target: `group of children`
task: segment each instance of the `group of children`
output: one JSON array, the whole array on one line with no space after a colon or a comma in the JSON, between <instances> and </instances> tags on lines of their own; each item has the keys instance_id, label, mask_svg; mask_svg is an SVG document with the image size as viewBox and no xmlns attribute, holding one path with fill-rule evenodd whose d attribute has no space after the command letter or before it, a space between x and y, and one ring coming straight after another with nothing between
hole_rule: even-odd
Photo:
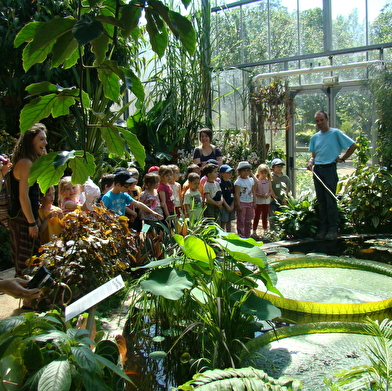
<instances>
[{"instance_id":1,"label":"group of children","mask_svg":"<svg viewBox=\"0 0 392 391\"><path fill-rule=\"evenodd\" d=\"M130 227L140 232L144 223L152 224L159 221L169 226L168 217L173 215L189 217L193 222L203 217L213 219L227 232L232 232L232 222L237 219L237 232L242 238L256 237L260 218L265 231L268 226L268 219L273 209L284 202L290 188L289 178L282 173L283 161L275 158L272 163L272 176L268 165L261 164L254 175L251 170L251 165L246 161L239 162L237 169L237 178L232 182L233 168L226 164L219 166L216 160L210 158L202 168L192 163L187 170L187 178L183 185L179 184L180 172L177 165L152 166L144 176L142 189L138 185L139 173L136 168L119 168L112 174L104 174L100 181L100 189L90 180L83 185L73 185L69 176L61 179L58 188L59 207L54 206L55 189L52 185L41 199L39 215L41 222L41 244L51 241L52 235L58 235L62 229L62 219L64 215L78 208L84 210L92 210L95 202L101 201L109 209L119 215L128 217Z\"/></svg>"}]
</instances>

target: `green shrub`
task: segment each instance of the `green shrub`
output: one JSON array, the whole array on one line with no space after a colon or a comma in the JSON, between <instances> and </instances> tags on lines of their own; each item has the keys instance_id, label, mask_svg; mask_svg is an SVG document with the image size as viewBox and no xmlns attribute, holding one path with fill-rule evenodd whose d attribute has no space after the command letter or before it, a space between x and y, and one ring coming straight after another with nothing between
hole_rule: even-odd
<instances>
[{"instance_id":1,"label":"green shrub","mask_svg":"<svg viewBox=\"0 0 392 391\"><path fill-rule=\"evenodd\" d=\"M391 227L392 219L392 209L390 203L387 198L392 192L392 176L391 172L382 167L361 167L356 170L355 175L350 176L347 180L341 183L342 188L340 192L343 194L341 202L343 207L348 211L348 220L358 232L366 231L367 232L381 232Z\"/></svg>"}]
</instances>

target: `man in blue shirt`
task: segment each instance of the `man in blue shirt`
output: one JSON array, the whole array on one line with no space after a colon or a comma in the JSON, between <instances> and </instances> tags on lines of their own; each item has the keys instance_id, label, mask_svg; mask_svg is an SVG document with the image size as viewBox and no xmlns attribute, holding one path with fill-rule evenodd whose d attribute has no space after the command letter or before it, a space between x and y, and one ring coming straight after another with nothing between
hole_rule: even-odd
<instances>
[{"instance_id":1,"label":"man in blue shirt","mask_svg":"<svg viewBox=\"0 0 392 391\"><path fill-rule=\"evenodd\" d=\"M329 127L328 122L328 115L323 111L318 111L315 115L315 119L316 125L319 131L311 137L309 151L312 152L312 156L307 165L307 169L314 172L313 180L319 205L320 225L320 229L315 238L318 239L335 240L337 238L338 222L338 212L336 195L336 189L338 181L337 168L337 163L343 163L350 157L357 147L354 141L340 130L336 128ZM343 149L346 150L342 157L339 156Z\"/></svg>"}]
</instances>

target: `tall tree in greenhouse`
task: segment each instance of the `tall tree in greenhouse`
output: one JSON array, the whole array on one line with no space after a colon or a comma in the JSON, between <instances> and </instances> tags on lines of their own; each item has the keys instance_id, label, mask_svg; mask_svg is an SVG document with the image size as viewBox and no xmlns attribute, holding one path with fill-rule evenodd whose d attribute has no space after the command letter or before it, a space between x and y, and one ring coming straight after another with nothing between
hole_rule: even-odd
<instances>
[{"instance_id":1,"label":"tall tree in greenhouse","mask_svg":"<svg viewBox=\"0 0 392 391\"><path fill-rule=\"evenodd\" d=\"M161 2L156 0L128 3L118 0L89 0L88 5L79 3L74 16L56 16L45 22L33 21L24 26L17 35L14 42L15 47L24 46L22 57L25 72L35 65L43 63L51 69L60 68L68 69L73 68L77 85L65 86L41 80L26 87L29 98L20 115L20 129L23 133L35 123L51 116L55 118L72 115L82 149L75 151L52 152L38 160L32 167L31 181L38 180L44 193L50 184L57 183L67 165L72 168L73 183L82 183L95 172L94 156L104 145L111 154L125 159L131 152L141 166L144 166L145 154L144 149L131 129L121 126L119 120L129 104L124 106L118 111L110 110L115 104L119 104L127 90L131 91L142 105L144 100L144 90L142 84L134 71L127 66L121 66L113 58L113 52L122 40L132 47L141 38L139 25L143 16L146 21L146 29L152 49L159 57L163 56L168 43L169 30L178 38L189 53L193 54L195 50L195 33L190 21L179 13L171 10ZM97 78L97 87L91 90L94 72ZM191 1L184 0L183 3L186 8ZM99 148L91 152L90 148Z\"/></svg>"}]
</instances>

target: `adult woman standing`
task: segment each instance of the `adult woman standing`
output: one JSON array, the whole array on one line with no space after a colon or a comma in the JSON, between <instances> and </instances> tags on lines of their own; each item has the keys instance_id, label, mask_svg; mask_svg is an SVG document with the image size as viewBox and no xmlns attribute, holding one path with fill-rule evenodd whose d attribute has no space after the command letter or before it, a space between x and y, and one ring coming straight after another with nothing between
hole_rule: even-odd
<instances>
[{"instance_id":1,"label":"adult woman standing","mask_svg":"<svg viewBox=\"0 0 392 391\"><path fill-rule=\"evenodd\" d=\"M217 161L219 166L223 165L222 164L222 154L220 148L212 144L211 145L212 137L212 130L208 128L202 128L199 132L199 139L202 144L194 149L193 162L198 165L202 167L205 165L208 160L213 159Z\"/></svg>"},{"instance_id":2,"label":"adult woman standing","mask_svg":"<svg viewBox=\"0 0 392 391\"><path fill-rule=\"evenodd\" d=\"M9 211L9 220L11 251L11 255L15 265L15 270L17 275L23 275L23 272L26 267L26 260L36 253L40 245L39 237L38 214L40 191L39 186L37 182L30 187L28 181L32 164L41 156L46 154L46 126L40 123L35 123L33 127L20 136L14 149L12 156L13 169L11 170L10 183L11 205Z\"/></svg>"}]
</instances>

